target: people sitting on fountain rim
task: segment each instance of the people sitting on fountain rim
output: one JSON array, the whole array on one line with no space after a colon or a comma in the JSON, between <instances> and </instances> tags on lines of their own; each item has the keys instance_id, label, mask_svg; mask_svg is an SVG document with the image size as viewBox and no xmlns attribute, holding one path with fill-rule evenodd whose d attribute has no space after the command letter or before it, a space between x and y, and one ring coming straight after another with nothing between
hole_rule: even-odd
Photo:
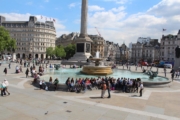
<instances>
[{"instance_id":1,"label":"people sitting on fountain rim","mask_svg":"<svg viewBox=\"0 0 180 120\"><path fill-rule=\"evenodd\" d=\"M39 67L39 74L41 77L44 73L44 68L40 66Z\"/></svg>"},{"instance_id":2,"label":"people sitting on fountain rim","mask_svg":"<svg viewBox=\"0 0 180 120\"><path fill-rule=\"evenodd\" d=\"M86 90L92 90L92 88L99 89L101 89L102 83L105 81L110 81L110 86L111 86L110 90L120 90L120 91L129 93L134 92L138 92L138 90L140 83L138 83L142 80L140 78L136 79L124 78L120 78L116 79L112 77L108 77L100 78L102 77L94 78L77 78L74 82L74 78L70 78L70 76L66 81L67 90L70 92L75 92L80 93L82 91L86 92Z\"/></svg>"}]
</instances>

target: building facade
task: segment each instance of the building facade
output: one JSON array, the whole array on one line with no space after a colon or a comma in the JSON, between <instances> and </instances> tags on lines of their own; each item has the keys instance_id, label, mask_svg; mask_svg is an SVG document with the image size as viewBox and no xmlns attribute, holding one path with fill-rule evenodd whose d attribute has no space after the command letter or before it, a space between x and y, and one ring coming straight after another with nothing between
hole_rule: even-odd
<instances>
[{"instance_id":1,"label":"building facade","mask_svg":"<svg viewBox=\"0 0 180 120\"><path fill-rule=\"evenodd\" d=\"M152 39L149 41L141 43L139 42L132 44L131 58L131 62L137 63L141 60L143 60L149 62L149 63L154 61L155 60L159 60L160 58L160 43L158 43L158 39Z\"/></svg>"},{"instance_id":2,"label":"building facade","mask_svg":"<svg viewBox=\"0 0 180 120\"><path fill-rule=\"evenodd\" d=\"M95 56L97 51L101 52L100 53L100 57L104 57L104 45L105 41L104 38L97 35L88 35L89 37L93 42L91 44L91 55L94 56ZM65 46L67 46L69 44L74 44L76 39L79 37L79 33L76 33L74 32L67 35L65 34L62 35L58 38L57 38L56 42L56 46L60 45Z\"/></svg>"},{"instance_id":3,"label":"building facade","mask_svg":"<svg viewBox=\"0 0 180 120\"><path fill-rule=\"evenodd\" d=\"M105 41L103 37L96 35L88 35L91 39L93 42L91 44L91 54L94 58L95 56L97 51L99 51L100 54L99 54L101 58L104 58L104 47Z\"/></svg>"},{"instance_id":4,"label":"building facade","mask_svg":"<svg viewBox=\"0 0 180 120\"><path fill-rule=\"evenodd\" d=\"M164 36L163 34L161 41L161 54L160 56L161 60L170 62L174 62L175 58L175 49L178 45L180 46L179 42L180 38L180 30L179 30L177 35L168 35Z\"/></svg>"},{"instance_id":5,"label":"building facade","mask_svg":"<svg viewBox=\"0 0 180 120\"><path fill-rule=\"evenodd\" d=\"M60 36L60 37L56 39L55 45L57 46L62 45L63 46L67 46L67 45L75 43L74 40L79 37L79 33L71 32L73 33L67 34L69 35L64 34Z\"/></svg>"},{"instance_id":6,"label":"building facade","mask_svg":"<svg viewBox=\"0 0 180 120\"><path fill-rule=\"evenodd\" d=\"M0 26L4 26L9 32L11 37L16 40L17 47L15 51L16 55L16 58L24 58L22 59L29 58L40 58L42 59L47 58L46 52L46 48L51 47L55 47L56 31L54 25L55 24L51 21L41 22L37 21L37 19L35 16L31 16L29 17L29 21L6 21L5 17L1 16L0 17ZM6 54L8 54L8 52L3 53Z\"/></svg>"},{"instance_id":7,"label":"building facade","mask_svg":"<svg viewBox=\"0 0 180 120\"><path fill-rule=\"evenodd\" d=\"M101 57L105 59L111 58L110 59L115 61L119 56L120 58L120 52L119 45L109 41L104 40L104 38L98 35L88 35L89 37L93 42L91 44L91 55L94 57L95 56L97 51L101 52L100 53L100 57ZM69 44L75 43L76 38L80 37L79 36L79 34L74 32L75 33L71 33L67 35L65 34L61 35L58 39L57 37L56 44L57 47L59 45L66 46Z\"/></svg>"}]
</instances>

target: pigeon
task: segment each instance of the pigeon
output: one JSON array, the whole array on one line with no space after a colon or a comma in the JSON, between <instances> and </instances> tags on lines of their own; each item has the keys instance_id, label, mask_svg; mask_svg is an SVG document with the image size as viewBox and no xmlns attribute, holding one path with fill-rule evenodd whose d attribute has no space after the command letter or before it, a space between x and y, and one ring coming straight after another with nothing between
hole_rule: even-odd
<instances>
[{"instance_id":1,"label":"pigeon","mask_svg":"<svg viewBox=\"0 0 180 120\"><path fill-rule=\"evenodd\" d=\"M46 116L48 114L48 110L45 114Z\"/></svg>"}]
</instances>

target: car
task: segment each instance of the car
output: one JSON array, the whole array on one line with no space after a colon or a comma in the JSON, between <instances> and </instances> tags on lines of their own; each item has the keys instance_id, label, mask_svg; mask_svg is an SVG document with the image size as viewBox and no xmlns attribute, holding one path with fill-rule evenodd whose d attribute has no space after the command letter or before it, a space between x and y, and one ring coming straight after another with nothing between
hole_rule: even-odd
<instances>
[{"instance_id":1,"label":"car","mask_svg":"<svg viewBox=\"0 0 180 120\"><path fill-rule=\"evenodd\" d=\"M170 68L171 69L172 68L172 64L164 64L165 69L166 68Z\"/></svg>"}]
</instances>

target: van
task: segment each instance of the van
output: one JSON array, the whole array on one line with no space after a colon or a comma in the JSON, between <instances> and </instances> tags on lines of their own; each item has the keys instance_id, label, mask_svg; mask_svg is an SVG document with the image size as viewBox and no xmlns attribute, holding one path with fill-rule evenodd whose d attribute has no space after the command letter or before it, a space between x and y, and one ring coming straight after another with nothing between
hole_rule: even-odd
<instances>
[{"instance_id":1,"label":"van","mask_svg":"<svg viewBox=\"0 0 180 120\"><path fill-rule=\"evenodd\" d=\"M172 68L172 64L164 64L164 67L167 68Z\"/></svg>"}]
</instances>

